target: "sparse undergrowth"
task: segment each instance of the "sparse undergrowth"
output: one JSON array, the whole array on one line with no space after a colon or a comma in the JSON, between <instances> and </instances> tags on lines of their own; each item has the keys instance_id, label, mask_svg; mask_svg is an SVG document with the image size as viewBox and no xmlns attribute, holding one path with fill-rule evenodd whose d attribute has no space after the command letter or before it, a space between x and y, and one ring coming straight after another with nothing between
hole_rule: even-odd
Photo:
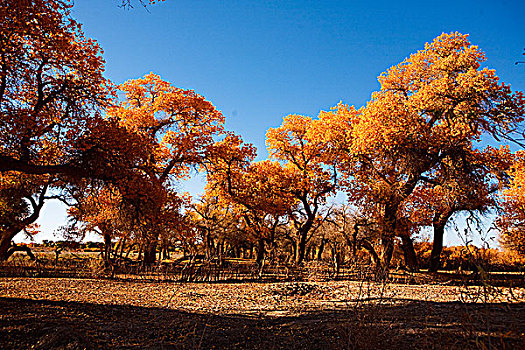
<instances>
[{"instance_id":1,"label":"sparse undergrowth","mask_svg":"<svg viewBox=\"0 0 525 350\"><path fill-rule=\"evenodd\" d=\"M441 284L427 285L409 285L371 282L335 281L327 282L235 283L186 283L55 278L0 278L0 349L29 348L87 349L92 348L183 349L276 349L389 348L396 347L406 349L461 348L522 348L525 344L525 290L521 288L495 288L450 286Z\"/></svg>"},{"instance_id":2,"label":"sparse undergrowth","mask_svg":"<svg viewBox=\"0 0 525 350\"><path fill-rule=\"evenodd\" d=\"M56 259L48 255L40 254L36 262L20 256L2 264L0 282L0 348L75 349L115 348L136 349L297 349L384 349L396 347L406 349L476 349L525 348L525 290L523 274L462 271L435 274L392 271L385 279L381 279L369 269L340 270L341 276L355 280L334 280L323 264L315 263L296 270L280 266L266 266L263 274L251 274L250 265L238 260L238 266L229 261L218 270L216 265L200 263L186 266L185 275L164 265L139 273L113 266L108 268L96 255L63 255ZM221 272L214 276L210 271Z\"/></svg>"}]
</instances>

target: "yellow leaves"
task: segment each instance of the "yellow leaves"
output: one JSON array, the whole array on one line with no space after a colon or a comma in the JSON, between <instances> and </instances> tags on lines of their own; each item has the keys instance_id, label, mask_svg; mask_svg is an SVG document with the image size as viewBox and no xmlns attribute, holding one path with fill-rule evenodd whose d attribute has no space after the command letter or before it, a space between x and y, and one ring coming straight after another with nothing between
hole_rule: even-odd
<instances>
[{"instance_id":1,"label":"yellow leaves","mask_svg":"<svg viewBox=\"0 0 525 350\"><path fill-rule=\"evenodd\" d=\"M211 103L191 90L184 90L173 86L153 73L149 73L142 78L127 81L118 87L125 93L125 100L108 109L108 117L117 119L121 125L133 132L143 135L153 150L146 161L147 165L156 175L161 182L166 182L168 175L177 179L186 177L189 173L189 166L201 163L208 148L213 142L213 137L223 131L224 117Z\"/></svg>"},{"instance_id":2,"label":"yellow leaves","mask_svg":"<svg viewBox=\"0 0 525 350\"><path fill-rule=\"evenodd\" d=\"M26 160L34 164L67 164L78 152L74 147L76 141L98 118L94 111L105 107L111 84L103 77L104 62L101 56L101 50L95 41L85 38L78 24L69 17L69 6L66 2L51 0L47 1L39 0L32 1L21 0L5 2L0 11L0 31L5 39L2 44L3 68L7 75L5 88L3 92L4 106L13 106L9 113L0 113L1 124L5 127L0 133L1 144L9 145L9 156L18 159L22 158L21 150L30 148L31 159Z\"/></svg>"},{"instance_id":3,"label":"yellow leaves","mask_svg":"<svg viewBox=\"0 0 525 350\"><path fill-rule=\"evenodd\" d=\"M448 149L480 138L483 131L496 135L511 130L521 121L524 105L522 93L513 93L503 84L498 84L498 79L494 71L486 68L479 70L480 64L485 58L479 48L470 44L468 36L455 33L442 35L429 44L425 45L425 49L411 56L397 66L391 68L380 76L381 91L374 93L371 102L361 110L353 125L354 152L362 153L376 149L393 150L404 153L407 147L423 149Z\"/></svg>"},{"instance_id":4,"label":"yellow leaves","mask_svg":"<svg viewBox=\"0 0 525 350\"><path fill-rule=\"evenodd\" d=\"M513 165L510 172L511 178L511 183L509 188L504 191L504 198L506 198L507 202L513 202L515 207L519 207L523 208L525 203L525 151L518 151L515 156L515 161ZM525 220L525 212L521 213Z\"/></svg>"},{"instance_id":5,"label":"yellow leaves","mask_svg":"<svg viewBox=\"0 0 525 350\"><path fill-rule=\"evenodd\" d=\"M501 202L502 212L497 221L501 234L501 239L504 246L518 253L523 256L525 255L525 168L525 151L518 151L515 155L515 161L510 172L511 178L509 187L503 191Z\"/></svg>"},{"instance_id":6,"label":"yellow leaves","mask_svg":"<svg viewBox=\"0 0 525 350\"><path fill-rule=\"evenodd\" d=\"M508 149L497 149L476 150L473 145L479 141L484 133L492 134L496 138L516 129L522 118L525 106L522 92L513 93L504 83L500 83L494 71L486 68L480 70L480 65L485 59L483 52L468 41L468 35L453 33L442 35L426 45L424 49L412 55L380 76L381 90L372 94L372 101L348 118L342 110L321 115L329 121L346 120L348 132L345 139L344 133L325 132L322 141L331 145L339 145L329 139L343 140L338 148L346 150L346 155L339 157L338 165L344 176L344 183L350 191L349 197L381 216L381 212L373 208L373 203L382 206L388 205L400 220L404 217L419 223L429 224L436 213L459 210L483 210L494 203L492 187L501 183L503 170L509 167L510 158ZM430 180L433 185L426 184L422 179ZM337 130L340 124L329 124Z\"/></svg>"},{"instance_id":7,"label":"yellow leaves","mask_svg":"<svg viewBox=\"0 0 525 350\"><path fill-rule=\"evenodd\" d=\"M342 147L341 141L347 139L346 128L350 119L353 115L350 108L342 105L339 106L341 117L333 112L321 112L318 119L313 119L310 117L298 115L288 115L283 120L283 124L277 128L271 128L267 131L266 138L266 142L268 150L271 156L280 161L284 161L291 166L295 166L299 170L307 173L316 169L323 165L328 165L332 163L337 156L336 150L331 147Z\"/></svg>"}]
</instances>

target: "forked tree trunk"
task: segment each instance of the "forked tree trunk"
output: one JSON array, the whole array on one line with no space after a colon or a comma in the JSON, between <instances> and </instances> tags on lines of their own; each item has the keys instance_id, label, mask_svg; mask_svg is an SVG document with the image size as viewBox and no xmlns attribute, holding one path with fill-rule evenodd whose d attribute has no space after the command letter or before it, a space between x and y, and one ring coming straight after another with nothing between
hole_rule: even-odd
<instances>
[{"instance_id":1,"label":"forked tree trunk","mask_svg":"<svg viewBox=\"0 0 525 350\"><path fill-rule=\"evenodd\" d=\"M35 222L39 218L40 212L44 204L45 197L48 187L47 183L42 189L38 197L37 202L31 200L31 204L33 211L33 213L27 217L19 221L15 222L3 223L7 225L7 229L0 231L0 261L6 261L9 257L8 253L11 243L12 239L19 233L27 227Z\"/></svg>"},{"instance_id":2,"label":"forked tree trunk","mask_svg":"<svg viewBox=\"0 0 525 350\"><path fill-rule=\"evenodd\" d=\"M11 256L13 252L10 252L11 244L13 238L27 226L20 226L22 227L11 228L5 229L7 230L0 231L0 261L5 261Z\"/></svg>"}]
</instances>

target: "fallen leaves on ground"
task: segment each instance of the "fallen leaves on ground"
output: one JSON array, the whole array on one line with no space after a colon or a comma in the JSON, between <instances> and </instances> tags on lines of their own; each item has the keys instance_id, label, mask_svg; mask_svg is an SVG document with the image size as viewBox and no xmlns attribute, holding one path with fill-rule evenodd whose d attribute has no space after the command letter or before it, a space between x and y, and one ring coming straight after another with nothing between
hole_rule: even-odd
<instances>
[{"instance_id":1,"label":"fallen leaves on ground","mask_svg":"<svg viewBox=\"0 0 525 350\"><path fill-rule=\"evenodd\" d=\"M488 291L482 287L469 287L434 285L404 285L346 281L259 283L186 283L47 278L1 278L0 286L0 348L57 348L68 349L101 348L187 348L191 349L252 348L266 349L297 348L313 349L324 348L371 348L400 346L404 348L476 348L479 344L515 347L525 345L525 290L521 288L499 288Z\"/></svg>"}]
</instances>

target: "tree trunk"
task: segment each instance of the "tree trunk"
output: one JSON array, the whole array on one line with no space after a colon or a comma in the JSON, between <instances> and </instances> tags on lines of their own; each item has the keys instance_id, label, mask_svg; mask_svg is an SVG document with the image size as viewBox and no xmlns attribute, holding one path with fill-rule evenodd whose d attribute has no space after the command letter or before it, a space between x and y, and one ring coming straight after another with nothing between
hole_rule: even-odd
<instances>
[{"instance_id":1,"label":"tree trunk","mask_svg":"<svg viewBox=\"0 0 525 350\"><path fill-rule=\"evenodd\" d=\"M36 221L36 217L35 219L27 224L21 223L12 227L10 227L0 232L0 261L5 261L9 258L12 253L9 252L11 245L12 239L28 225Z\"/></svg>"},{"instance_id":2,"label":"tree trunk","mask_svg":"<svg viewBox=\"0 0 525 350\"><path fill-rule=\"evenodd\" d=\"M357 237L359 232L359 228L357 220L354 224L352 236L352 242L351 247L352 245L352 256L354 261L356 260L357 254Z\"/></svg>"},{"instance_id":3,"label":"tree trunk","mask_svg":"<svg viewBox=\"0 0 525 350\"><path fill-rule=\"evenodd\" d=\"M111 235L105 229L103 234L104 238L104 252L103 256L106 267L109 265L111 249Z\"/></svg>"},{"instance_id":4,"label":"tree trunk","mask_svg":"<svg viewBox=\"0 0 525 350\"><path fill-rule=\"evenodd\" d=\"M210 230L207 229L206 231L205 240L206 240L205 245L206 249L205 251L206 259L210 260L213 257L215 249L212 236Z\"/></svg>"},{"instance_id":5,"label":"tree trunk","mask_svg":"<svg viewBox=\"0 0 525 350\"><path fill-rule=\"evenodd\" d=\"M339 277L338 276L340 272L341 261L340 254L339 250L336 248L335 250L333 259L334 263L334 269L335 277Z\"/></svg>"},{"instance_id":6,"label":"tree trunk","mask_svg":"<svg viewBox=\"0 0 525 350\"><path fill-rule=\"evenodd\" d=\"M222 263L223 257L224 259L225 249L225 242L221 240L222 241L217 242L217 256L219 263Z\"/></svg>"},{"instance_id":7,"label":"tree trunk","mask_svg":"<svg viewBox=\"0 0 525 350\"><path fill-rule=\"evenodd\" d=\"M443 243L444 233L446 222L445 224L439 223L434 223L433 227L434 233L434 239L429 264L429 272L435 272L439 269L440 265L440 255L442 251L443 247Z\"/></svg>"},{"instance_id":8,"label":"tree trunk","mask_svg":"<svg viewBox=\"0 0 525 350\"><path fill-rule=\"evenodd\" d=\"M120 238L115 244L111 253L113 255L113 259L118 259L118 253L122 243L122 241Z\"/></svg>"},{"instance_id":9,"label":"tree trunk","mask_svg":"<svg viewBox=\"0 0 525 350\"><path fill-rule=\"evenodd\" d=\"M311 255L315 253L315 248L310 245L306 248L305 256L305 260L311 260Z\"/></svg>"},{"instance_id":10,"label":"tree trunk","mask_svg":"<svg viewBox=\"0 0 525 350\"><path fill-rule=\"evenodd\" d=\"M7 229L0 231L0 260L7 260L8 256L8 252L12 240L16 235L38 219L45 200L45 195L49 186L49 183L43 186L36 200L31 200L31 204L33 211L33 213L24 219L13 223L2 223L7 225Z\"/></svg>"},{"instance_id":11,"label":"tree trunk","mask_svg":"<svg viewBox=\"0 0 525 350\"><path fill-rule=\"evenodd\" d=\"M123 254L127 239L123 237L121 246L119 256L120 260L121 259L123 258Z\"/></svg>"},{"instance_id":12,"label":"tree trunk","mask_svg":"<svg viewBox=\"0 0 525 350\"><path fill-rule=\"evenodd\" d=\"M291 240L291 244L292 252L291 257L292 259L288 261L291 262L296 262L297 260L298 253L298 249L297 244L295 240Z\"/></svg>"},{"instance_id":13,"label":"tree trunk","mask_svg":"<svg viewBox=\"0 0 525 350\"><path fill-rule=\"evenodd\" d=\"M169 259L169 247L170 243L169 239L167 239L163 238L161 241L161 257L159 253L159 260L168 259Z\"/></svg>"},{"instance_id":14,"label":"tree trunk","mask_svg":"<svg viewBox=\"0 0 525 350\"><path fill-rule=\"evenodd\" d=\"M404 254L405 263L407 267L410 271L416 272L419 269L418 262L413 243L412 239L407 235L403 235L402 237L401 235L402 242L402 246Z\"/></svg>"},{"instance_id":15,"label":"tree trunk","mask_svg":"<svg viewBox=\"0 0 525 350\"><path fill-rule=\"evenodd\" d=\"M36 260L36 258L29 247L27 246L18 246L15 245L11 246L7 253L7 256L6 261L13 253L18 251L25 252L30 259L31 260Z\"/></svg>"},{"instance_id":16,"label":"tree trunk","mask_svg":"<svg viewBox=\"0 0 525 350\"><path fill-rule=\"evenodd\" d=\"M382 245L382 250L381 259L382 267L385 271L389 269L394 250L394 237L397 231L397 226L398 224L396 212L397 213L398 204L389 203L385 205L384 211L384 225L382 233L382 237L381 241Z\"/></svg>"},{"instance_id":17,"label":"tree trunk","mask_svg":"<svg viewBox=\"0 0 525 350\"><path fill-rule=\"evenodd\" d=\"M382 266L381 264L381 260L371 243L365 240L364 239L361 243L361 246L369 252L372 262L376 265L376 269L380 270Z\"/></svg>"},{"instance_id":18,"label":"tree trunk","mask_svg":"<svg viewBox=\"0 0 525 350\"><path fill-rule=\"evenodd\" d=\"M300 230L299 234L300 238L297 251L297 259L296 261L297 265L301 265L303 262L305 258L307 239L307 231L303 230Z\"/></svg>"},{"instance_id":19,"label":"tree trunk","mask_svg":"<svg viewBox=\"0 0 525 350\"><path fill-rule=\"evenodd\" d=\"M12 239L25 228L36 221L39 215L39 210L34 213L31 217L24 220L20 222L14 224L13 226L9 225L7 229L0 231L0 261L6 261L12 253L10 255L8 252L11 246Z\"/></svg>"},{"instance_id":20,"label":"tree trunk","mask_svg":"<svg viewBox=\"0 0 525 350\"><path fill-rule=\"evenodd\" d=\"M0 234L0 260L4 261L8 259L9 257L8 252L11 245L11 242L12 238L9 232L2 231Z\"/></svg>"},{"instance_id":21,"label":"tree trunk","mask_svg":"<svg viewBox=\"0 0 525 350\"><path fill-rule=\"evenodd\" d=\"M325 240L324 237L321 241L317 254L317 260L322 260L322 255L324 250L325 244Z\"/></svg>"},{"instance_id":22,"label":"tree trunk","mask_svg":"<svg viewBox=\"0 0 525 350\"><path fill-rule=\"evenodd\" d=\"M262 238L258 240L258 244L256 260L256 264L257 266L261 266L264 258L265 256L265 242Z\"/></svg>"},{"instance_id":23,"label":"tree trunk","mask_svg":"<svg viewBox=\"0 0 525 350\"><path fill-rule=\"evenodd\" d=\"M387 270L389 267L392 259L394 248L394 241L392 237L388 236L389 237L384 237L383 236L381 244L382 243L381 264L383 269Z\"/></svg>"},{"instance_id":24,"label":"tree trunk","mask_svg":"<svg viewBox=\"0 0 525 350\"><path fill-rule=\"evenodd\" d=\"M153 240L151 241L146 243L144 247L144 251L143 264L144 266L148 266L154 264L156 260L156 254L157 240Z\"/></svg>"}]
</instances>

